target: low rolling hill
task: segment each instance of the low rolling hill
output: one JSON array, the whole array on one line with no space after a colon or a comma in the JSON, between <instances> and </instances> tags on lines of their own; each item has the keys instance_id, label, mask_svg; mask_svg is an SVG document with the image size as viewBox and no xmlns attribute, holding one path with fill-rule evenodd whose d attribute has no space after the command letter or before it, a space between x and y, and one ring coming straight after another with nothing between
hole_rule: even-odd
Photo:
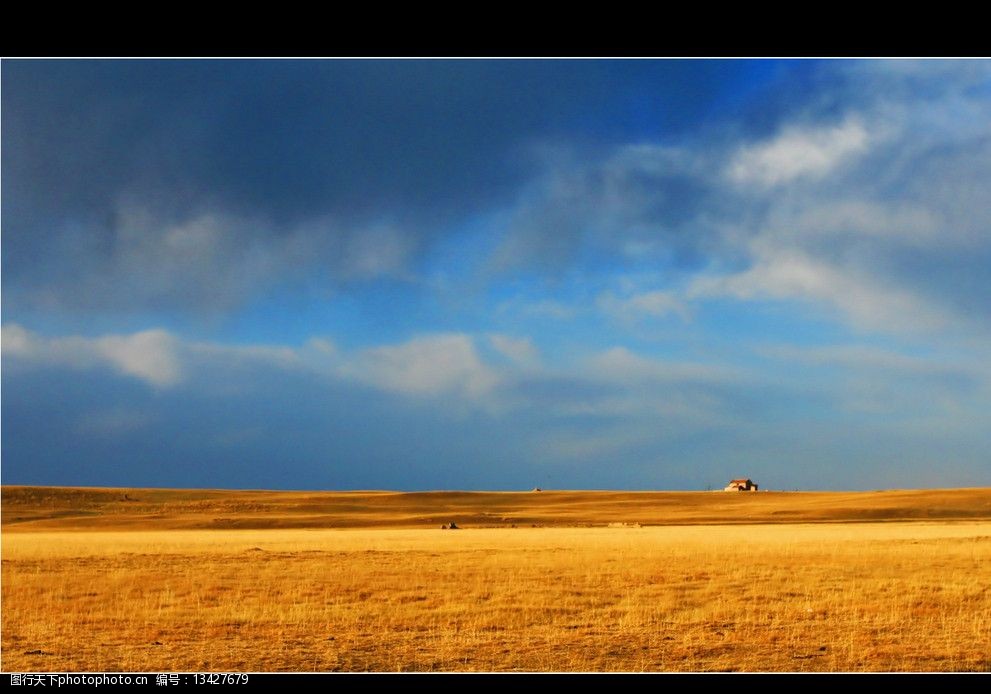
<instances>
[{"instance_id":1,"label":"low rolling hill","mask_svg":"<svg viewBox=\"0 0 991 694\"><path fill-rule=\"evenodd\" d=\"M3 486L1 495L3 531L73 529L162 529L420 527L436 527L454 520L461 527L599 526L614 523L652 525L949 520L991 519L991 488L874 491L870 492L761 492L757 493L618 491L469 492L450 491L422 492L357 491L347 492L207 490Z\"/></svg>"}]
</instances>

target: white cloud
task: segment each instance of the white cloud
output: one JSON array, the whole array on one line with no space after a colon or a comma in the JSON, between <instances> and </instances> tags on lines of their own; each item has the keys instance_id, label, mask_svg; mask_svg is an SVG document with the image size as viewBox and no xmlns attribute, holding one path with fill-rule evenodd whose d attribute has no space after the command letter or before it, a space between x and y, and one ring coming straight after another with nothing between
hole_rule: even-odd
<instances>
[{"instance_id":1,"label":"white cloud","mask_svg":"<svg viewBox=\"0 0 991 694\"><path fill-rule=\"evenodd\" d=\"M518 298L503 302L497 308L497 312L502 315L522 316L560 320L566 320L574 318L579 312L579 307L548 299L533 301Z\"/></svg>"},{"instance_id":2,"label":"white cloud","mask_svg":"<svg viewBox=\"0 0 991 694\"><path fill-rule=\"evenodd\" d=\"M229 362L235 361L260 361L272 363L286 368L301 365L299 350L288 346L270 345L232 345L204 342L197 342L186 345L192 355Z\"/></svg>"},{"instance_id":3,"label":"white cloud","mask_svg":"<svg viewBox=\"0 0 991 694\"><path fill-rule=\"evenodd\" d=\"M912 371L923 371L932 368L932 362L921 358L868 345L829 345L805 347L786 345L770 345L759 348L758 352L765 356L792 360L811 365L832 365L862 367L874 369L890 369Z\"/></svg>"},{"instance_id":4,"label":"white cloud","mask_svg":"<svg viewBox=\"0 0 991 694\"><path fill-rule=\"evenodd\" d=\"M759 257L752 267L739 273L724 276L704 275L697 277L690 286L688 293L693 299L727 295L742 300L765 299L796 299L823 302L838 309L860 328L905 331L931 330L945 326L949 318L944 313L921 298L900 287L883 285L878 280L866 277L852 269L842 267L817 259L797 250L776 250L768 247L757 252Z\"/></svg>"},{"instance_id":5,"label":"white cloud","mask_svg":"<svg viewBox=\"0 0 991 694\"><path fill-rule=\"evenodd\" d=\"M107 360L123 373L139 378L157 386L167 386L172 385L181 379L181 367L176 354L177 340L165 330L149 330L126 336L109 336L96 339L93 343L98 354Z\"/></svg>"},{"instance_id":6,"label":"white cloud","mask_svg":"<svg viewBox=\"0 0 991 694\"><path fill-rule=\"evenodd\" d=\"M683 320L688 320L690 316L687 305L677 296L671 292L656 290L623 297L617 296L610 292L602 293L597 300L597 306L604 312L614 318L625 320L633 320L644 316L661 317L673 314L678 316Z\"/></svg>"},{"instance_id":7,"label":"white cloud","mask_svg":"<svg viewBox=\"0 0 991 694\"><path fill-rule=\"evenodd\" d=\"M281 345L230 345L207 342L185 342L163 330L148 330L129 335L111 335L92 338L77 336L46 338L15 324L2 325L3 357L21 364L40 366L66 366L80 369L108 367L157 387L175 387L191 369L246 368L261 364L280 369L303 369L328 378L354 380L391 392L409 395L458 395L475 399L489 392L498 382L497 373L480 358L472 336L457 333L419 336L401 344L376 346L344 354L327 338L313 338L300 347ZM518 361L535 358L537 349L526 339L492 335L492 345Z\"/></svg>"},{"instance_id":8,"label":"white cloud","mask_svg":"<svg viewBox=\"0 0 991 694\"><path fill-rule=\"evenodd\" d=\"M177 351L180 345L177 339L166 331L157 329L139 332L131 335L111 335L94 338L77 336L46 338L15 324L2 326L3 355L31 363L57 365L75 368L90 368L94 366L107 366L119 372L136 378L157 387L173 386L183 378L182 368Z\"/></svg>"},{"instance_id":9,"label":"white cloud","mask_svg":"<svg viewBox=\"0 0 991 694\"><path fill-rule=\"evenodd\" d=\"M942 355L938 358L913 355L869 345L849 344L810 346L800 346L785 344L759 346L757 353L769 358L789 360L812 366L838 367L856 372L878 374L884 372L900 378L925 377L952 379L991 386L991 366L982 360L964 356L949 357Z\"/></svg>"},{"instance_id":10,"label":"white cloud","mask_svg":"<svg viewBox=\"0 0 991 694\"><path fill-rule=\"evenodd\" d=\"M867 131L857 118L849 118L840 125L826 128L811 128L787 127L773 140L745 146L738 151L730 163L727 172L729 178L738 183L756 183L772 187L801 177L819 178L829 173L845 161L867 150L870 138Z\"/></svg>"},{"instance_id":11,"label":"white cloud","mask_svg":"<svg viewBox=\"0 0 991 694\"><path fill-rule=\"evenodd\" d=\"M341 374L388 391L411 395L436 395L451 394L477 398L492 389L497 381L496 375L479 357L473 339L468 335L454 333L418 337L399 345L375 347L363 350L341 367Z\"/></svg>"},{"instance_id":12,"label":"white cloud","mask_svg":"<svg viewBox=\"0 0 991 694\"><path fill-rule=\"evenodd\" d=\"M267 240L269 254L274 254L278 260L280 272L318 269L321 273L344 280L367 280L384 277L407 278L409 262L416 251L416 241L414 236L393 225L383 223L359 225L346 225L333 217L327 216L308 221L291 229L281 242Z\"/></svg>"},{"instance_id":13,"label":"white cloud","mask_svg":"<svg viewBox=\"0 0 991 694\"><path fill-rule=\"evenodd\" d=\"M967 241L953 235L935 212L916 202L905 201L883 202L872 200L846 199L825 201L813 198L793 201L789 204L779 204L770 211L762 233L765 238L773 237L780 243L827 241L853 243L867 241L889 247L908 246L924 247L934 243L958 245Z\"/></svg>"},{"instance_id":14,"label":"white cloud","mask_svg":"<svg viewBox=\"0 0 991 694\"><path fill-rule=\"evenodd\" d=\"M29 358L42 348L42 339L30 331L17 324L5 324L0 329L0 342L4 356L19 358Z\"/></svg>"},{"instance_id":15,"label":"white cloud","mask_svg":"<svg viewBox=\"0 0 991 694\"><path fill-rule=\"evenodd\" d=\"M752 372L722 363L705 363L647 357L620 345L573 361L541 364L534 344L527 338L493 334L477 337L460 333L422 335L401 343L344 351L325 338L314 338L301 345L228 345L184 341L162 330L88 338L75 336L48 338L13 324L2 327L4 367L61 365L79 369L108 368L158 387L184 386L217 396L239 398L255 384L265 385L290 373L338 388L345 382L361 383L400 399L436 398L431 403L438 411L457 416L470 407L496 418L533 415L549 423L539 438L566 457L578 455L580 441L605 454L594 441L603 427L620 426L623 432L621 449L641 436L655 442L695 432L736 430L748 417L744 394L768 387L779 397L805 397L801 388L777 377L755 381ZM815 396L828 395L842 411L885 413L916 417L921 399L931 400L925 411L964 412L991 387L991 373L970 361L948 364L865 346L832 346L803 349L771 346L758 352L766 356L841 367L840 380L828 371L829 385ZM115 436L151 424L147 419L111 409L80 420L76 430L90 436ZM574 422L598 422L588 433ZM481 338L492 351L478 349ZM569 438L578 446L566 453ZM504 362L495 358L494 351L508 357Z\"/></svg>"},{"instance_id":16,"label":"white cloud","mask_svg":"<svg viewBox=\"0 0 991 694\"><path fill-rule=\"evenodd\" d=\"M740 376L736 371L725 366L653 359L640 356L623 347L614 347L596 355L589 360L589 371L595 378L620 383L641 383L646 380L659 381L682 381L715 382L732 380Z\"/></svg>"},{"instance_id":17,"label":"white cloud","mask_svg":"<svg viewBox=\"0 0 991 694\"><path fill-rule=\"evenodd\" d=\"M305 348L328 357L336 357L339 352L336 344L330 338L322 337L309 339L305 344Z\"/></svg>"},{"instance_id":18,"label":"white cloud","mask_svg":"<svg viewBox=\"0 0 991 694\"><path fill-rule=\"evenodd\" d=\"M363 279L402 275L405 268L414 250L412 240L410 236L391 226L372 226L347 236L344 246L343 261L344 273L348 278Z\"/></svg>"},{"instance_id":19,"label":"white cloud","mask_svg":"<svg viewBox=\"0 0 991 694\"><path fill-rule=\"evenodd\" d=\"M80 369L106 367L158 387L173 387L183 381L217 394L240 398L260 368L309 374L330 383L348 381L370 386L383 392L406 397L438 397L449 403L472 404L494 415L536 407L550 416L656 417L704 420L717 404L709 392L712 387L738 379L737 371L717 365L649 359L620 346L571 363L542 365L537 348L529 338L490 333L484 338L492 351L506 357L505 361L487 362L478 349L477 337L460 333L420 335L402 343L344 351L325 338L313 338L299 347L280 345L228 345L204 342L185 342L159 329L124 336L45 338L14 324L2 326L4 366L13 362L38 367L61 365ZM85 423L85 428L94 431L128 423L116 415Z\"/></svg>"},{"instance_id":20,"label":"white cloud","mask_svg":"<svg viewBox=\"0 0 991 694\"><path fill-rule=\"evenodd\" d=\"M525 365L533 365L539 361L539 353L532 341L528 338L517 338L500 334L489 334L489 343L496 351L516 364Z\"/></svg>"},{"instance_id":21,"label":"white cloud","mask_svg":"<svg viewBox=\"0 0 991 694\"><path fill-rule=\"evenodd\" d=\"M765 140L724 141L717 137L685 141L678 147L620 146L596 155L552 158L509 215L505 249L517 264L531 263L573 282L560 268L575 268L583 289L614 286L617 271L598 257L622 260L621 274L653 268L660 280L600 294L597 301L565 307L534 296L501 306L499 312L583 318L596 309L622 321L655 316L688 316L705 297L731 296L745 302L769 299L812 302L833 312L829 317L860 330L895 333L934 332L934 340L954 340L978 330L977 339L985 340L991 315L982 290L988 286L991 137L987 86L988 66L970 63L916 64L849 63L822 67L836 82L835 103L801 103L787 110L780 129ZM646 290L687 286L685 293ZM822 120L839 105L841 116Z\"/></svg>"}]
</instances>

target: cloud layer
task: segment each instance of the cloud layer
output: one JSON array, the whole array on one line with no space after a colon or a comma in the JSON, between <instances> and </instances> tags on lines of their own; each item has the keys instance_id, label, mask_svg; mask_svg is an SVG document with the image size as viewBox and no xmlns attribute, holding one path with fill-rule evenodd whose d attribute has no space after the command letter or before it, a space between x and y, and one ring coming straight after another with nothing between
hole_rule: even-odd
<instances>
[{"instance_id":1,"label":"cloud layer","mask_svg":"<svg viewBox=\"0 0 991 694\"><path fill-rule=\"evenodd\" d=\"M33 472L9 462L7 471L28 482L36 472L60 469L76 484L96 481L85 468L62 467L65 447L97 450L120 463L134 455L163 459L178 452L206 466L197 479L215 485L241 469L235 458L250 447L278 456L279 430L293 440L291 466L307 468L315 484L368 486L419 451L436 455L452 487L519 486L552 475L558 485L574 476L595 487L638 486L638 480L704 479L714 485L740 465L778 484L838 485L808 463L842 455L873 470L875 454L860 449L859 440L868 434L902 462L911 479L932 479L936 469L924 465L932 451L953 452L954 462L940 474L960 485L979 480L991 393L991 371L983 361L927 358L852 344L810 348L786 344L755 345L735 364L654 358L618 345L552 366L536 359L525 338L460 334L425 334L401 343L342 350L327 338L315 338L299 346L188 342L161 330L126 335L46 338L16 325L5 325L2 334L7 405L16 397L6 437L19 456L30 450L46 464ZM59 394L60 415L28 425L20 419L33 400L54 387ZM442 453L453 441L460 455L505 464L504 468L459 464ZM294 486L263 468L247 471L267 486ZM126 467L125 480L148 479L146 469ZM113 385L108 395L85 386L96 378ZM423 488L418 472L400 475L407 487ZM182 402L204 418L195 422L174 409ZM395 449L397 438L418 440L411 450ZM157 442L164 435L171 443L163 449Z\"/></svg>"},{"instance_id":2,"label":"cloud layer","mask_svg":"<svg viewBox=\"0 0 991 694\"><path fill-rule=\"evenodd\" d=\"M830 470L844 470L851 486L987 483L991 400L986 356L991 348L991 64L987 61L3 61L3 469L9 481L305 486L702 486L746 473L771 486L836 486ZM273 469L292 471L284 484Z\"/></svg>"}]
</instances>

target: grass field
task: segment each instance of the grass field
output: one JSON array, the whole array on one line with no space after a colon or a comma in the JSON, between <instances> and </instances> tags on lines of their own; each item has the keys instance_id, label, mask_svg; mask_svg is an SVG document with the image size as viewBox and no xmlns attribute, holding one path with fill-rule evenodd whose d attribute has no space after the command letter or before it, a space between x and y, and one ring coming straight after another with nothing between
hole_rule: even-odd
<instances>
[{"instance_id":1,"label":"grass field","mask_svg":"<svg viewBox=\"0 0 991 694\"><path fill-rule=\"evenodd\" d=\"M2 497L2 666L5 671L155 670L342 671L365 670L619 670L624 671L991 670L991 489L859 493L767 494L568 492L467 494L317 493L63 489L4 487ZM466 529L441 531L439 525L453 520Z\"/></svg>"}]
</instances>

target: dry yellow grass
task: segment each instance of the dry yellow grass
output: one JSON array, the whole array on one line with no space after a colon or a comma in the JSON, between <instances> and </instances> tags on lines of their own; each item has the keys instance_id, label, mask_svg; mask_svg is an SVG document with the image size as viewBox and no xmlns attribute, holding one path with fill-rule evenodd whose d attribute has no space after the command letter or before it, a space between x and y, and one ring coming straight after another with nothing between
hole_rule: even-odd
<instances>
[{"instance_id":1,"label":"dry yellow grass","mask_svg":"<svg viewBox=\"0 0 991 694\"><path fill-rule=\"evenodd\" d=\"M73 516L79 509L49 508L49 516L21 490L4 489L2 664L4 671L154 670L580 670L665 671L688 670L991 670L991 521L972 519L991 494L975 489L935 502L963 508L962 521L709 524L635 528L571 527L470 528L443 532L438 527L339 529L150 530L129 517L116 524L98 512ZM540 514L548 524L574 521L578 504L588 520L643 522L645 513L612 518L620 498L605 498L596 512L594 494L565 503L534 494L523 511L507 505L500 514ZM751 515L783 510L781 500L718 499L713 504L747 504ZM173 527L191 519L193 510L158 511ZM830 521L841 499L817 502ZM409 511L397 512L396 525L409 525ZM236 493L206 492L234 504ZM374 525L385 525L387 513L378 509ZM491 513L491 506L476 504L476 514ZM131 499L153 493L130 489ZM22 518L34 511L37 523Z\"/></svg>"},{"instance_id":2,"label":"dry yellow grass","mask_svg":"<svg viewBox=\"0 0 991 694\"><path fill-rule=\"evenodd\" d=\"M611 522L633 522L649 525L720 523L756 523L963 519L991 519L991 489L901 490L870 492L761 492L757 493L572 491L516 492L293 492L151 489L50 488L6 486L2 488L2 521L5 527L22 529L132 528L183 529L381 527L436 527L452 519L471 527L505 527L513 524L570 526L605 525Z\"/></svg>"}]
</instances>

